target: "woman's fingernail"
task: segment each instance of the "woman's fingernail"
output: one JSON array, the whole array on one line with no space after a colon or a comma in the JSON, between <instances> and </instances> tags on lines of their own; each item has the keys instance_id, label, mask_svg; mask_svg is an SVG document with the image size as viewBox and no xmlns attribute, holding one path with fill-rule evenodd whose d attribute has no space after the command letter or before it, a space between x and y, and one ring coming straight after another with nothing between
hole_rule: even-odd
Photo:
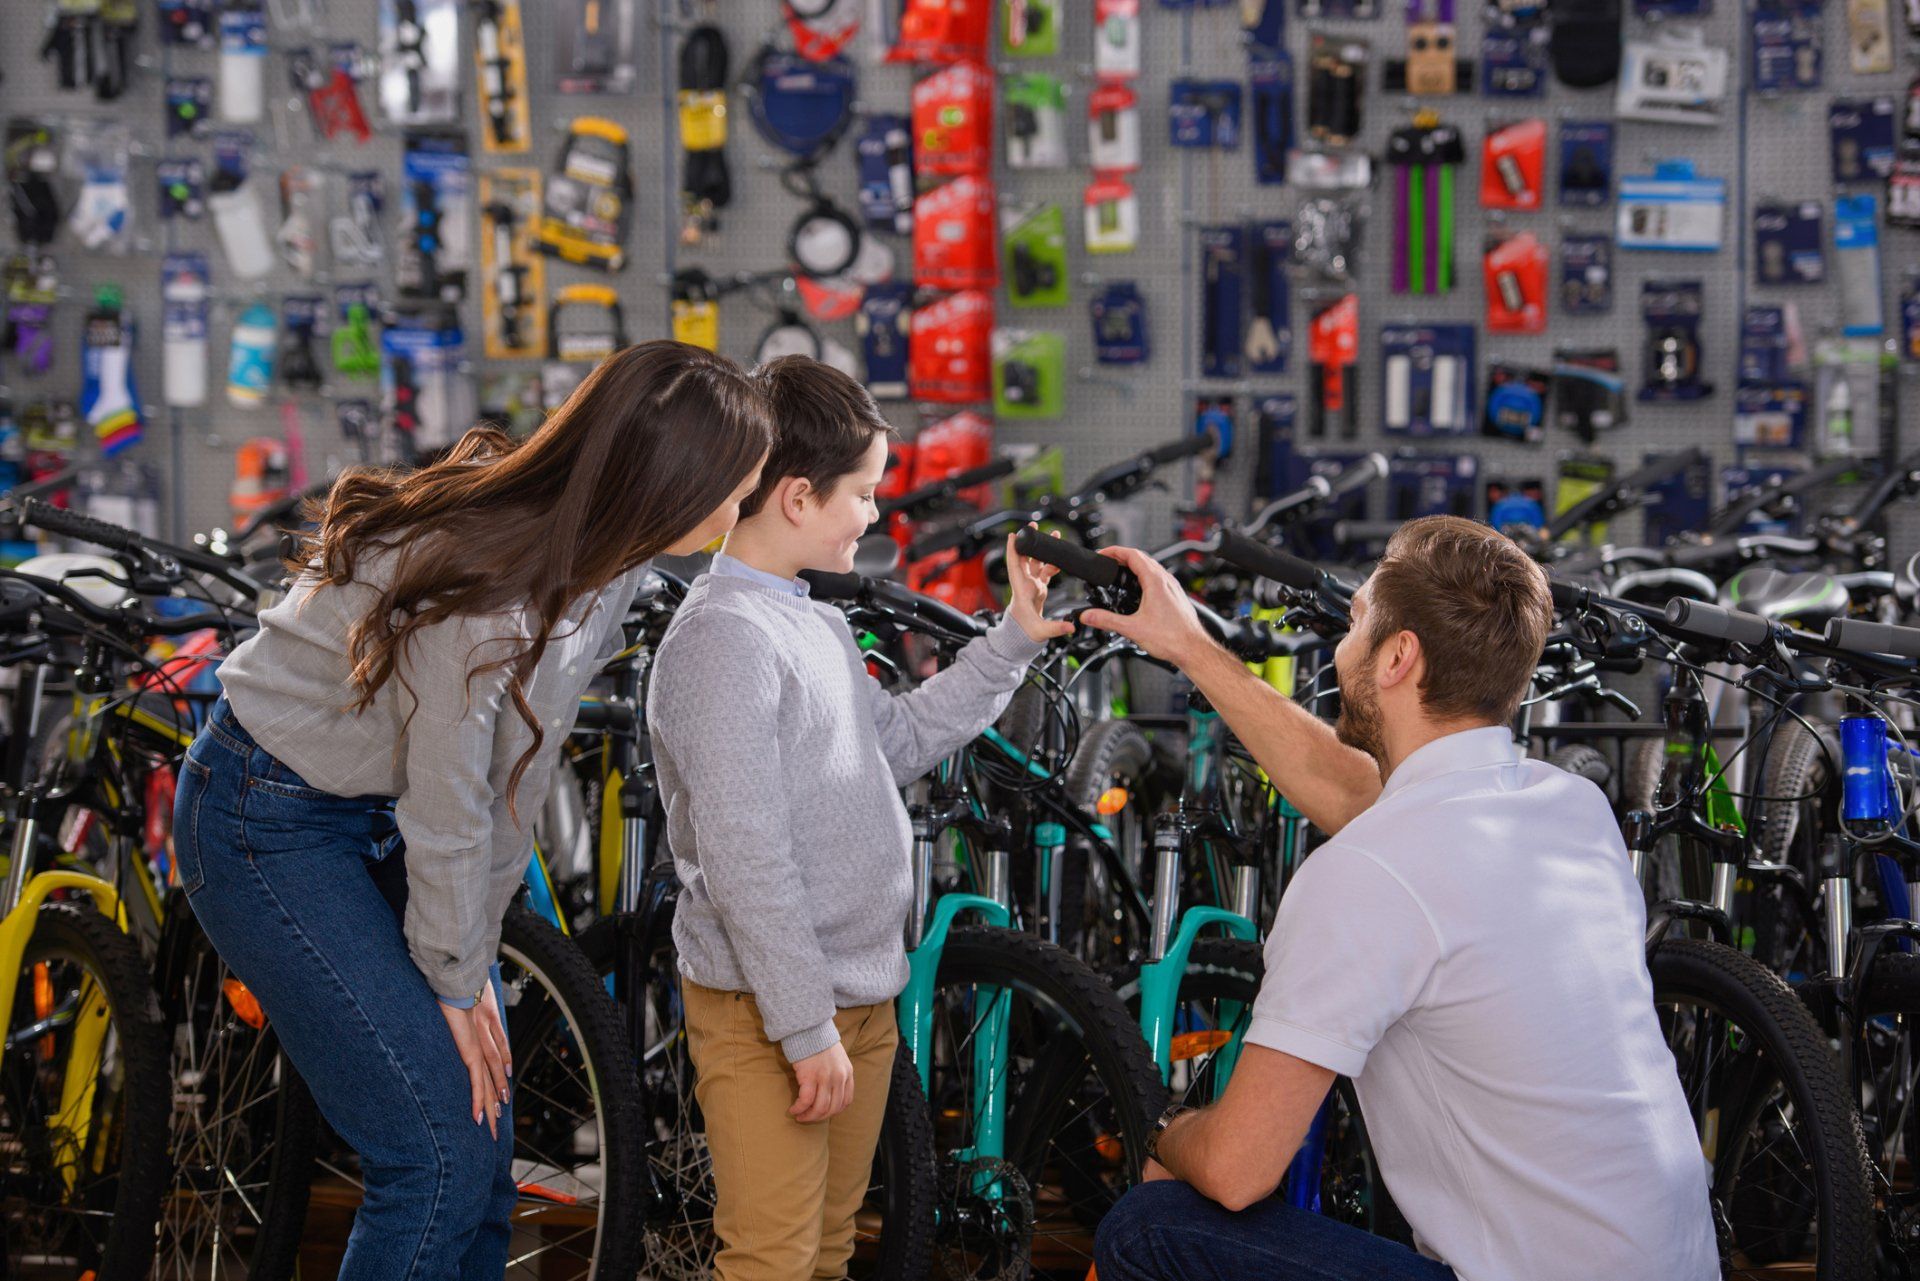
<instances>
[{"instance_id":1,"label":"woman's fingernail","mask_svg":"<svg viewBox=\"0 0 1920 1281\"><path fill-rule=\"evenodd\" d=\"M508 1091L503 1087L500 1092L501 1102L504 1104L508 1102Z\"/></svg>"},{"instance_id":2,"label":"woman's fingernail","mask_svg":"<svg viewBox=\"0 0 1920 1281\"><path fill-rule=\"evenodd\" d=\"M476 1125L484 1124L484 1115L482 1110L476 1110L474 1117Z\"/></svg>"}]
</instances>

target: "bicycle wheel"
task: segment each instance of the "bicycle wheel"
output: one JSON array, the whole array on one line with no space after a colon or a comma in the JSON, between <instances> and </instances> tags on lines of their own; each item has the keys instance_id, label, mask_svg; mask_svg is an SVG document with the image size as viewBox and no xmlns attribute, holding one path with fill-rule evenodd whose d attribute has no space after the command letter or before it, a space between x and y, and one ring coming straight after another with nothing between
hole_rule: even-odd
<instances>
[{"instance_id":1,"label":"bicycle wheel","mask_svg":"<svg viewBox=\"0 0 1920 1281\"><path fill-rule=\"evenodd\" d=\"M506 1276L512 1281L631 1281L640 1267L645 1178L641 1162L644 1138L619 1010L574 942L518 904L503 919L499 950L508 1037L513 1056L513 1173L521 1195L510 1219L512 1231ZM350 1152L329 1168L353 1187L361 1183Z\"/></svg>"},{"instance_id":2,"label":"bicycle wheel","mask_svg":"<svg viewBox=\"0 0 1920 1281\"><path fill-rule=\"evenodd\" d=\"M1264 973L1262 949L1253 941L1207 936L1195 941L1178 989L1172 1054L1170 1091L1176 1101L1199 1107L1217 1100L1221 1087L1214 1069L1219 1050L1245 1034ZM1339 1077L1329 1097L1321 1156L1319 1196L1322 1212L1338 1221L1411 1245L1411 1230L1393 1202L1378 1169L1351 1081ZM1139 969L1136 964L1115 980L1115 991L1137 1018L1140 996Z\"/></svg>"},{"instance_id":3,"label":"bicycle wheel","mask_svg":"<svg viewBox=\"0 0 1920 1281\"><path fill-rule=\"evenodd\" d=\"M162 1213L154 1273L161 1280L193 1281L205 1275L242 1277L252 1281L281 1281L295 1273L316 1159L321 1118L307 1087L283 1052L256 999L229 971L198 926L189 926L192 936L182 943L162 1000L172 1039L171 1188ZM189 913L184 898L174 910Z\"/></svg>"},{"instance_id":4,"label":"bicycle wheel","mask_svg":"<svg viewBox=\"0 0 1920 1281\"><path fill-rule=\"evenodd\" d=\"M937 973L928 1090L940 1160L941 1215L935 1242L935 1276L1019 1278L1036 1269L1084 1273L1091 1261L1093 1227L1123 1192L1136 1181L1144 1164L1148 1131L1164 1107L1165 1093L1137 1027L1114 992L1080 961L1056 946L1013 930L968 925L950 931ZM1000 1157L981 1156L974 1100L996 1087L1006 1098ZM975 1071L975 1040L1002 1014L1008 1048L984 1079Z\"/></svg>"},{"instance_id":5,"label":"bicycle wheel","mask_svg":"<svg viewBox=\"0 0 1920 1281\"><path fill-rule=\"evenodd\" d=\"M167 1170L167 1064L149 979L134 941L91 907L50 904L40 907L24 956L0 1067L0 1146L4 1183L0 1204L5 1222L6 1274L12 1281L37 1278L69 1280L91 1273L103 1281L139 1281L149 1270Z\"/></svg>"},{"instance_id":6,"label":"bicycle wheel","mask_svg":"<svg viewBox=\"0 0 1920 1281\"><path fill-rule=\"evenodd\" d=\"M1067 800L1086 815L1100 815L1112 837L1109 842L1123 868L1137 883L1149 873L1150 822L1161 786L1154 777L1154 749L1140 729L1128 721L1107 720L1095 724L1084 735L1062 781ZM1071 842L1064 862L1059 943L1097 970L1108 968L1125 955L1129 931L1109 869L1083 843ZM1101 814L1102 798L1125 799L1113 814Z\"/></svg>"},{"instance_id":7,"label":"bicycle wheel","mask_svg":"<svg viewBox=\"0 0 1920 1281\"><path fill-rule=\"evenodd\" d=\"M638 1013L645 1033L639 1067L647 1162L656 1200L645 1229L643 1276L664 1281L701 1281L710 1276L718 1242L713 1229L714 1190L702 1116L694 1094L694 1071L687 1051L679 983L669 931L662 926L647 959L644 1001ZM920 1281L929 1274L936 1199L934 1140L926 1100L904 1045L896 1056L870 1189L856 1220L856 1245L849 1275L875 1281ZM611 983L618 955L620 921L604 917L579 936L580 949L605 984Z\"/></svg>"},{"instance_id":8,"label":"bicycle wheel","mask_svg":"<svg viewBox=\"0 0 1920 1281\"><path fill-rule=\"evenodd\" d=\"M1790 987L1752 959L1719 943L1668 938L1648 954L1655 1004L1709 1163L1711 1196L1725 1276L1764 1277L1779 1275L1777 1269L1812 1266L1821 1278L1872 1276L1874 1246L1869 1165L1861 1127L1828 1040Z\"/></svg>"}]
</instances>

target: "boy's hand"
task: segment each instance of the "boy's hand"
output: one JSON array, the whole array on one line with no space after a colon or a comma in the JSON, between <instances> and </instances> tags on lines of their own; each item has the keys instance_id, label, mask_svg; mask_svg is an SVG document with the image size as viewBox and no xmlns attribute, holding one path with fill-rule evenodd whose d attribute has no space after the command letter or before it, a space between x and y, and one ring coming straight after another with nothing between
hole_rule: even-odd
<instances>
[{"instance_id":1,"label":"boy's hand","mask_svg":"<svg viewBox=\"0 0 1920 1281\"><path fill-rule=\"evenodd\" d=\"M814 1123L827 1120L849 1106L853 1098L854 1076L850 1060L843 1045L837 1041L832 1047L791 1064L798 1081L798 1096L788 1114L801 1123Z\"/></svg>"},{"instance_id":2,"label":"boy's hand","mask_svg":"<svg viewBox=\"0 0 1920 1281\"><path fill-rule=\"evenodd\" d=\"M1074 629L1073 623L1065 619L1049 620L1044 615L1048 585L1058 571L1057 567L1019 555L1015 549L1015 535L1009 535L1007 547L1007 561L1010 591L1008 612L1032 642L1039 643L1071 633Z\"/></svg>"}]
</instances>

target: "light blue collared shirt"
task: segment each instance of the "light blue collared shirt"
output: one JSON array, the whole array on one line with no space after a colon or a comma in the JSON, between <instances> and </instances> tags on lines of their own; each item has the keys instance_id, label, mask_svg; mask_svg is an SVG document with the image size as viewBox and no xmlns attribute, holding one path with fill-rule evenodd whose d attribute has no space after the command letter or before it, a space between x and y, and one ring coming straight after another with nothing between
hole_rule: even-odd
<instances>
[{"instance_id":1,"label":"light blue collared shirt","mask_svg":"<svg viewBox=\"0 0 1920 1281\"><path fill-rule=\"evenodd\" d=\"M739 578L798 597L809 597L810 585L803 580L796 578L787 578L758 569L730 556L724 552L714 554L710 567L711 573Z\"/></svg>"}]
</instances>

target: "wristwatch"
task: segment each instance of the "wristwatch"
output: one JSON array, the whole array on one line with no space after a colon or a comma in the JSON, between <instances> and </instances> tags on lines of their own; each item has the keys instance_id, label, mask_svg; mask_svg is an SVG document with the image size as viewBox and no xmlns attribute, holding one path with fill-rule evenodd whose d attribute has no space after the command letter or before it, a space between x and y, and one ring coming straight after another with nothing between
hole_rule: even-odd
<instances>
[{"instance_id":1,"label":"wristwatch","mask_svg":"<svg viewBox=\"0 0 1920 1281\"><path fill-rule=\"evenodd\" d=\"M1180 1115L1191 1110L1186 1104L1177 1102L1168 1106L1155 1123L1148 1137L1146 1148L1146 1155L1149 1160L1158 1160L1158 1150L1161 1139L1172 1123Z\"/></svg>"}]
</instances>

